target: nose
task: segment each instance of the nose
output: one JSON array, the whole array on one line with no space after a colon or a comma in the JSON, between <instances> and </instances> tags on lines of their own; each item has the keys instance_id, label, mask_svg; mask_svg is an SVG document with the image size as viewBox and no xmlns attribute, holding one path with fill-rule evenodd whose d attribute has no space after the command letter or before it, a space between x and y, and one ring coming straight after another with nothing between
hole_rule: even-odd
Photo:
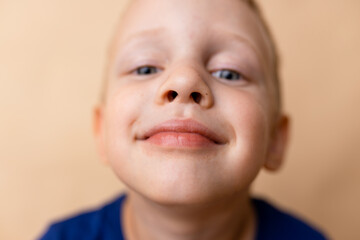
<instances>
[{"instance_id":1,"label":"nose","mask_svg":"<svg viewBox=\"0 0 360 240\"><path fill-rule=\"evenodd\" d=\"M173 102L184 103L197 104L204 108L210 108L213 104L214 100L213 95L209 87L201 75L199 70L194 67L188 66L179 67L172 72L170 74L164 82L159 88L156 98L156 102L160 105Z\"/></svg>"}]
</instances>

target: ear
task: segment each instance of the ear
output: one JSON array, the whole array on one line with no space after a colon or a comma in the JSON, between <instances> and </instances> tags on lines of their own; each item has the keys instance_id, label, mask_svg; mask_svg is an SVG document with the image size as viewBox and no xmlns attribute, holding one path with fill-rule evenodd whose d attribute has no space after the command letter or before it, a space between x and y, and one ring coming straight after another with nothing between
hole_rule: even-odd
<instances>
[{"instance_id":1,"label":"ear","mask_svg":"<svg viewBox=\"0 0 360 240\"><path fill-rule=\"evenodd\" d=\"M105 152L105 142L103 125L104 123L104 106L102 105L98 105L94 107L93 114L93 132L95 139L96 145L102 161L107 164L107 158Z\"/></svg>"},{"instance_id":2,"label":"ear","mask_svg":"<svg viewBox=\"0 0 360 240\"><path fill-rule=\"evenodd\" d=\"M283 162L284 157L286 148L288 143L289 131L289 127L290 121L287 115L282 115L278 120L275 125L272 136L268 151L267 157L264 165L266 169L271 171L275 171L279 169Z\"/></svg>"}]
</instances>

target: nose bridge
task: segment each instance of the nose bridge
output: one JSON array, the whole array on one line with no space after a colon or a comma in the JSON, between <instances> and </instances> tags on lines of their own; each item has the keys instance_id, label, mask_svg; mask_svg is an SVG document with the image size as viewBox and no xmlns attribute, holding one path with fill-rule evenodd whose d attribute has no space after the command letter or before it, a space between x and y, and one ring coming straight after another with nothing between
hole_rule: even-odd
<instances>
[{"instance_id":1,"label":"nose bridge","mask_svg":"<svg viewBox=\"0 0 360 240\"><path fill-rule=\"evenodd\" d=\"M197 104L203 107L207 108L212 106L213 102L213 97L210 89L206 82L199 66L188 64L183 64L175 67L170 73L167 78L164 82L160 87L156 98L158 104L162 104L174 102Z\"/></svg>"}]
</instances>

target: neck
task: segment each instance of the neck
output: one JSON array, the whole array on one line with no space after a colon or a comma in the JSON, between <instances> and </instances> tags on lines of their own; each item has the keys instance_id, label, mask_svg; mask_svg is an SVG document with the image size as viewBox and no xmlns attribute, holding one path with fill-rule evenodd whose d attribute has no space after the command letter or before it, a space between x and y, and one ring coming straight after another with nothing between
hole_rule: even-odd
<instances>
[{"instance_id":1,"label":"neck","mask_svg":"<svg viewBox=\"0 0 360 240\"><path fill-rule=\"evenodd\" d=\"M230 240L245 240L254 238L255 226L255 215L250 201L248 192L244 193L240 193L229 198L218 200L210 203L189 205L184 206L164 205L154 202L130 190L124 205L124 211L123 220L126 239L131 240L138 240L142 239L153 240L211 240L215 239Z\"/></svg>"}]
</instances>

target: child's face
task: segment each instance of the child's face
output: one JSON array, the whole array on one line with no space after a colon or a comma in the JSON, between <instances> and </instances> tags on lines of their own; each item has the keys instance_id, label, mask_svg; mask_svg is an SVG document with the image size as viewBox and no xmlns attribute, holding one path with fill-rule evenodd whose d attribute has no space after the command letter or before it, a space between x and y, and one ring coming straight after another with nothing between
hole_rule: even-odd
<instances>
[{"instance_id":1,"label":"child's face","mask_svg":"<svg viewBox=\"0 0 360 240\"><path fill-rule=\"evenodd\" d=\"M99 145L102 153L120 179L131 189L153 200L164 203L197 203L209 201L242 191L246 191L260 169L270 161L269 153L274 144L271 137L275 120L273 117L274 107L272 92L271 52L268 46L268 41L256 16L244 2L239 0L180 0L135 0L124 17L115 42L110 63L105 101L97 113L96 117Z\"/></svg>"}]
</instances>

